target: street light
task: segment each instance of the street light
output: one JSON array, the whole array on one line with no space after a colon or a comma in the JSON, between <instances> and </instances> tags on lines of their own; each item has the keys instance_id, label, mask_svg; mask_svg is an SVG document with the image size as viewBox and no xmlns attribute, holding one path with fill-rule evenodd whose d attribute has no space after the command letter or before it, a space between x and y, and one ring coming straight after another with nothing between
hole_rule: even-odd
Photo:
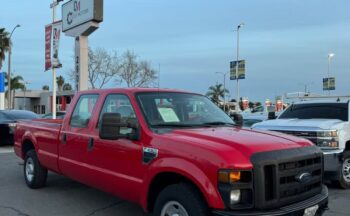
<instances>
[{"instance_id":1,"label":"street light","mask_svg":"<svg viewBox=\"0 0 350 216\"><path fill-rule=\"evenodd\" d=\"M328 75L327 73L328 79L327 83L328 82L327 86L328 84L328 91L330 96L330 71L331 59L336 55L333 53L329 53L328 56L328 73L327 71Z\"/></svg>"},{"instance_id":2,"label":"street light","mask_svg":"<svg viewBox=\"0 0 350 216\"><path fill-rule=\"evenodd\" d=\"M237 102L236 111L237 113L239 110L239 103L240 99L239 86L238 69L239 63L239 32L240 28L244 26L244 23L242 23L238 25L236 30L237 32L237 53L236 57L237 55L236 68L236 72L237 90L236 88L237 93L236 104Z\"/></svg>"},{"instance_id":3,"label":"street light","mask_svg":"<svg viewBox=\"0 0 350 216\"><path fill-rule=\"evenodd\" d=\"M12 44L11 39L12 35L14 32L16 28L20 27L20 26L18 23L13 29L11 32L9 39L9 49L8 66L8 72L7 76L8 84L8 109L11 109L12 105L12 101L11 88L11 60L12 48Z\"/></svg>"},{"instance_id":4,"label":"street light","mask_svg":"<svg viewBox=\"0 0 350 216\"><path fill-rule=\"evenodd\" d=\"M226 89L226 83L225 85L226 81L226 75L230 72L225 73L221 72L216 72L216 74L222 74L224 78L224 83L223 81L224 89L224 112L226 112L226 91L225 93Z\"/></svg>"}]
</instances>

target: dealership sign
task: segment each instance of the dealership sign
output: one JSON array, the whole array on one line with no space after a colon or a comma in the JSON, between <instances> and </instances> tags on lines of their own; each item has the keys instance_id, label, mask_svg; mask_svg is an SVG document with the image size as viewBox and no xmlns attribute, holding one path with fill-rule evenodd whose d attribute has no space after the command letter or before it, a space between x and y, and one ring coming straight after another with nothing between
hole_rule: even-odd
<instances>
[{"instance_id":1,"label":"dealership sign","mask_svg":"<svg viewBox=\"0 0 350 216\"><path fill-rule=\"evenodd\" d=\"M230 62L230 79L232 80L236 80L238 74L238 79L245 79L245 60L242 60L238 61L234 61ZM237 69L237 64L238 66L238 72Z\"/></svg>"},{"instance_id":2,"label":"dealership sign","mask_svg":"<svg viewBox=\"0 0 350 216\"><path fill-rule=\"evenodd\" d=\"M335 90L335 77L330 77L326 78L323 78L323 89L324 91Z\"/></svg>"},{"instance_id":3,"label":"dealership sign","mask_svg":"<svg viewBox=\"0 0 350 216\"><path fill-rule=\"evenodd\" d=\"M45 26L45 71L49 70L52 68L58 68L62 66L60 62L58 57L59 51L59 43L61 35L62 27L62 23L63 22L59 21L52 24Z\"/></svg>"},{"instance_id":4,"label":"dealership sign","mask_svg":"<svg viewBox=\"0 0 350 216\"><path fill-rule=\"evenodd\" d=\"M52 67L57 68L61 67L61 64L58 57L59 51L60 38L62 29L62 22L60 21L52 24Z\"/></svg>"},{"instance_id":5,"label":"dealership sign","mask_svg":"<svg viewBox=\"0 0 350 216\"><path fill-rule=\"evenodd\" d=\"M62 10L63 32L64 32L78 26L88 22L91 21L102 22L103 18L103 0L72 0L68 2L64 4L63 3Z\"/></svg>"},{"instance_id":6,"label":"dealership sign","mask_svg":"<svg viewBox=\"0 0 350 216\"><path fill-rule=\"evenodd\" d=\"M5 73L4 72L0 72L0 93L4 93L5 89Z\"/></svg>"},{"instance_id":7,"label":"dealership sign","mask_svg":"<svg viewBox=\"0 0 350 216\"><path fill-rule=\"evenodd\" d=\"M48 24L50 25L45 26L45 71L51 69L52 62L51 61L51 47L52 29L52 24Z\"/></svg>"}]
</instances>

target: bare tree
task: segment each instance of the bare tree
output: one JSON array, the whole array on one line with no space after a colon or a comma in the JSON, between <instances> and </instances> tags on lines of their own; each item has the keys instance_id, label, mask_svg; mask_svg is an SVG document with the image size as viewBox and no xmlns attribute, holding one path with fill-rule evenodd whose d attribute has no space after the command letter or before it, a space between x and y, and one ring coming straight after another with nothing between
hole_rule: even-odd
<instances>
[{"instance_id":1,"label":"bare tree","mask_svg":"<svg viewBox=\"0 0 350 216\"><path fill-rule=\"evenodd\" d=\"M89 81L92 88L102 88L109 82L114 78L117 80L119 80L116 78L121 68L120 60L119 59L116 52L109 53L108 51L103 48L98 48L95 50L89 49L89 63L88 67L89 73Z\"/></svg>"},{"instance_id":2,"label":"bare tree","mask_svg":"<svg viewBox=\"0 0 350 216\"><path fill-rule=\"evenodd\" d=\"M121 69L119 76L121 77L123 81L125 81L128 87L148 87L154 83L154 82L157 78L157 72L153 69L151 67L150 63L146 61L142 61L138 62L137 56L132 52L130 51L126 51L123 56L123 61Z\"/></svg>"},{"instance_id":3,"label":"bare tree","mask_svg":"<svg viewBox=\"0 0 350 216\"><path fill-rule=\"evenodd\" d=\"M118 75L121 68L120 60L116 52L109 52L103 48L98 48L94 50L89 47L88 58L88 73L89 71L88 80L90 85L92 89L98 88L102 88L114 78L114 80L118 81ZM69 78L77 84L78 81L75 69L71 69L68 73ZM74 61L76 60L74 56Z\"/></svg>"}]
</instances>

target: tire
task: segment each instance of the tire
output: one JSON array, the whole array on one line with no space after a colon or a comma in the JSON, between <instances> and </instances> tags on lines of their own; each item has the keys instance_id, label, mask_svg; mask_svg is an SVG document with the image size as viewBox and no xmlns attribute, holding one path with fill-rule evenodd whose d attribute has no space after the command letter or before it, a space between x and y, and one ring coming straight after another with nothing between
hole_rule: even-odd
<instances>
[{"instance_id":1,"label":"tire","mask_svg":"<svg viewBox=\"0 0 350 216\"><path fill-rule=\"evenodd\" d=\"M26 153L26 155L24 163L24 175L25 181L28 187L34 189L45 187L47 178L48 170L41 165L37 157L35 150L31 150Z\"/></svg>"},{"instance_id":2,"label":"tire","mask_svg":"<svg viewBox=\"0 0 350 216\"><path fill-rule=\"evenodd\" d=\"M169 216L173 213L180 216L208 216L209 214L208 208L199 191L191 185L183 183L171 185L161 191L157 198L155 203L154 212L153 216Z\"/></svg>"},{"instance_id":3,"label":"tire","mask_svg":"<svg viewBox=\"0 0 350 216\"><path fill-rule=\"evenodd\" d=\"M340 174L340 180L338 182L339 186L344 189L350 189L350 152L344 152L343 157Z\"/></svg>"}]
</instances>

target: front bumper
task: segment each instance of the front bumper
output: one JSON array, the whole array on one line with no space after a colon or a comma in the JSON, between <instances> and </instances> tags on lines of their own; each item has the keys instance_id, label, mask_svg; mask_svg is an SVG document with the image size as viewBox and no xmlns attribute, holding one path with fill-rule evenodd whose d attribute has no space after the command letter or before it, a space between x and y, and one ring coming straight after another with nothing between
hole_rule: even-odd
<instances>
[{"instance_id":1,"label":"front bumper","mask_svg":"<svg viewBox=\"0 0 350 216\"><path fill-rule=\"evenodd\" d=\"M237 211L239 210L231 211L213 210L212 213L215 216L293 216L304 216L304 210L315 205L319 205L318 211L316 215L321 216L324 212L324 211L328 209L328 190L326 186L323 186L321 193L306 200L276 209L268 210L245 210Z\"/></svg>"},{"instance_id":2,"label":"front bumper","mask_svg":"<svg viewBox=\"0 0 350 216\"><path fill-rule=\"evenodd\" d=\"M340 172L342 164L342 158L343 150L331 150L329 151L325 150L323 151L324 155L324 172L325 180L336 180L340 179L341 174Z\"/></svg>"}]
</instances>

